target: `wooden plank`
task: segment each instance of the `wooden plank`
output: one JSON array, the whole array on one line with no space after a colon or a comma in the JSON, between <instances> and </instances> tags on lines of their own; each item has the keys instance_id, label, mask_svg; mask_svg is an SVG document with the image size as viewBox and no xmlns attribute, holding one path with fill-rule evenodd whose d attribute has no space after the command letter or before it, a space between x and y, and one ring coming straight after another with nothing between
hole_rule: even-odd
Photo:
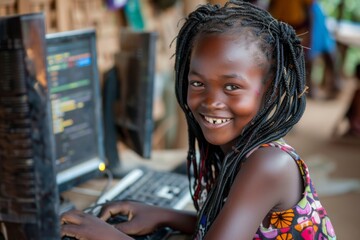
<instances>
[{"instance_id":1,"label":"wooden plank","mask_svg":"<svg viewBox=\"0 0 360 240\"><path fill-rule=\"evenodd\" d=\"M1 0L0 5L0 16L3 16L12 15L16 13L15 5L16 1L14 0Z\"/></svg>"}]
</instances>

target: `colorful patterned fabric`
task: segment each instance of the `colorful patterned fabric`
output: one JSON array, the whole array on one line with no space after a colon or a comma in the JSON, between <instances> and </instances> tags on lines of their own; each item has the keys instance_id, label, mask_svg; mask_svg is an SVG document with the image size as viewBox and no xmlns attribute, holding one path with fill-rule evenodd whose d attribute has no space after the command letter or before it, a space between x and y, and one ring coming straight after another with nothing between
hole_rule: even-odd
<instances>
[{"instance_id":1,"label":"colorful patterned fabric","mask_svg":"<svg viewBox=\"0 0 360 240\"><path fill-rule=\"evenodd\" d=\"M303 179L305 191L302 198L295 207L282 212L272 212L270 220L270 226L267 228L261 224L256 233L253 239L256 240L296 240L300 239L309 240L335 240L336 238L335 232L330 220L325 210L321 204L310 177L308 168L305 163L297 154L294 149L282 140L279 140L268 144L264 144L251 151L247 156L247 157L256 150L261 147L277 147L286 152L296 161ZM206 220L206 216L203 216L200 222L199 230L196 239L202 239L205 235L204 230L207 223Z\"/></svg>"}]
</instances>

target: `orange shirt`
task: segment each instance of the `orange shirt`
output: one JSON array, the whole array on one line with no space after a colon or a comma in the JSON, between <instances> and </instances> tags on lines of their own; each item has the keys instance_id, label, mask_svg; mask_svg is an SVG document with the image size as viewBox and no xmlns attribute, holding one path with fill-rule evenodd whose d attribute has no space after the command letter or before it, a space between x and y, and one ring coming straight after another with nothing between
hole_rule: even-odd
<instances>
[{"instance_id":1,"label":"orange shirt","mask_svg":"<svg viewBox=\"0 0 360 240\"><path fill-rule=\"evenodd\" d=\"M272 16L278 20L282 21L291 25L295 28L298 26L302 26L308 19L308 15L310 10L310 7L313 1L314 0L271 0L270 3L269 7L269 11L272 15Z\"/></svg>"}]
</instances>

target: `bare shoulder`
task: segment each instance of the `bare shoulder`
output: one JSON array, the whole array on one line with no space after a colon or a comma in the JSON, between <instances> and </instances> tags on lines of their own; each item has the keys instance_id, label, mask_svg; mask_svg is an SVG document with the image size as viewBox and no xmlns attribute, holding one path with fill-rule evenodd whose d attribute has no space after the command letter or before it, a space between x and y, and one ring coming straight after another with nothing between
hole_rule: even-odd
<instances>
[{"instance_id":1,"label":"bare shoulder","mask_svg":"<svg viewBox=\"0 0 360 240\"><path fill-rule=\"evenodd\" d=\"M266 147L258 149L251 154L242 168L239 174L242 175L241 171L243 171L245 175L256 173L257 179L252 179L255 181L266 182L268 187L271 187L273 193L278 196L278 203L273 210L282 210L287 209L295 205L301 197L303 186L302 178L297 164L291 155L277 147Z\"/></svg>"},{"instance_id":2,"label":"bare shoulder","mask_svg":"<svg viewBox=\"0 0 360 240\"><path fill-rule=\"evenodd\" d=\"M253 152L249 157L244 165L245 170L247 168L255 170L259 173L261 173L269 177L273 176L276 177L282 175L286 172L295 173L299 171L295 161L288 153L276 147L263 147L265 148L260 148Z\"/></svg>"}]
</instances>

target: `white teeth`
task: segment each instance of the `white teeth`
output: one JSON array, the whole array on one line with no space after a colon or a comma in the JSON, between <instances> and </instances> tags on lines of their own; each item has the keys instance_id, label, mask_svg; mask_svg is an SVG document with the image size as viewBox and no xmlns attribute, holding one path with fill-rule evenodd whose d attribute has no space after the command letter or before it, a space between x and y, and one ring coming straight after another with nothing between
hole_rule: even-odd
<instances>
[{"instance_id":1,"label":"white teeth","mask_svg":"<svg viewBox=\"0 0 360 240\"><path fill-rule=\"evenodd\" d=\"M220 124L230 121L230 119L218 119L205 116L204 115L205 120L209 122L209 123L216 124Z\"/></svg>"}]
</instances>

